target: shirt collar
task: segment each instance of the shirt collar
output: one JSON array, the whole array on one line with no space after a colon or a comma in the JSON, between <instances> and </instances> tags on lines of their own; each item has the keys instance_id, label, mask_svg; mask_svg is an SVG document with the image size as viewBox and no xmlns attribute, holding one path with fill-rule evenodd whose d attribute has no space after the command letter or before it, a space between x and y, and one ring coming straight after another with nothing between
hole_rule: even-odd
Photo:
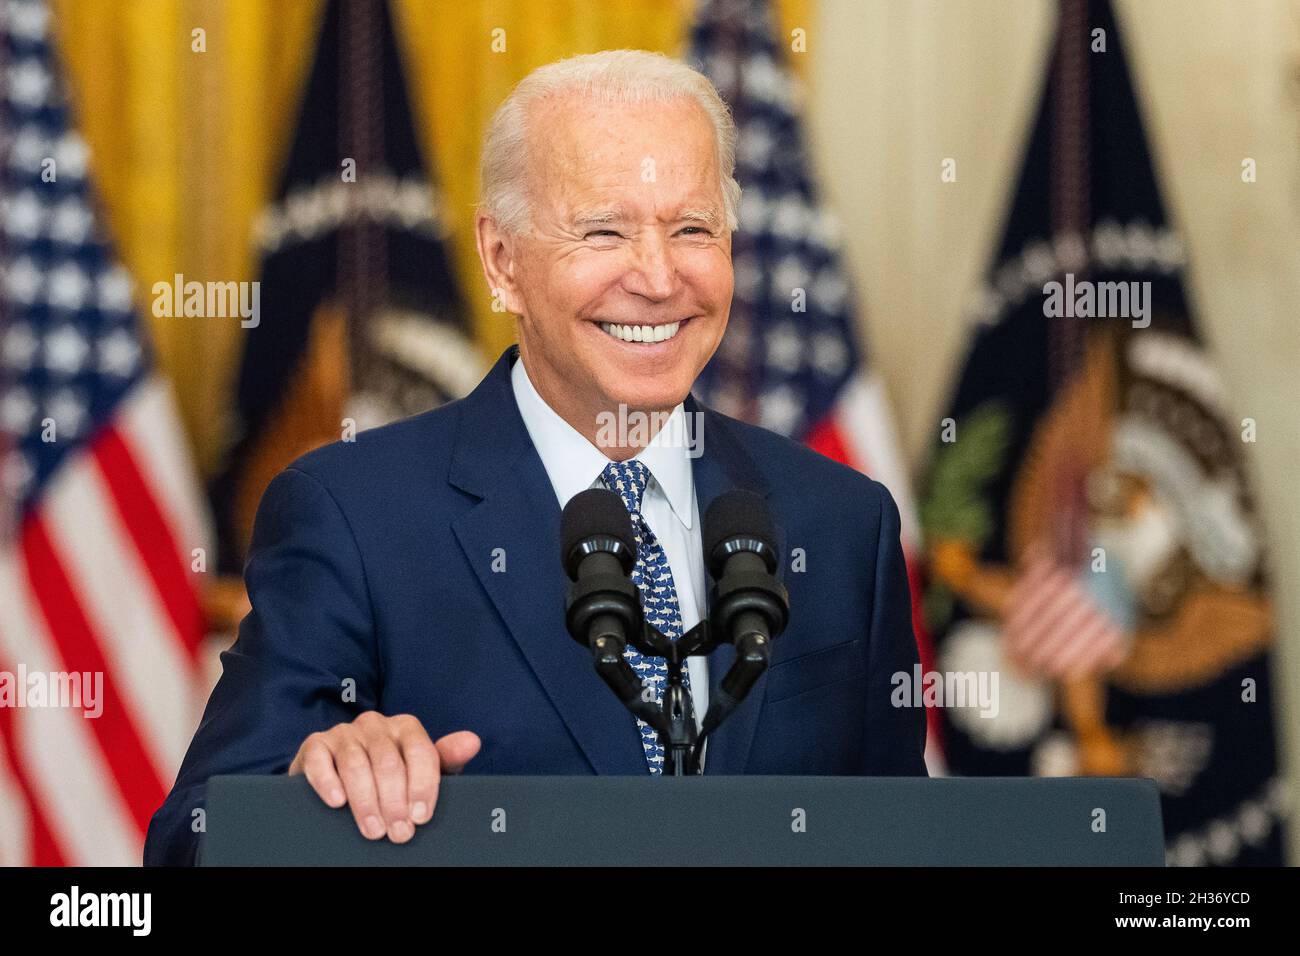
<instances>
[{"instance_id":1,"label":"shirt collar","mask_svg":"<svg viewBox=\"0 0 1300 956\"><path fill-rule=\"evenodd\" d=\"M674 514L688 530L692 528L694 491L693 472L686 442L685 415L683 404L678 404L671 412L668 420L657 434L655 439L635 456L647 466L664 493Z\"/></svg>"},{"instance_id":2,"label":"shirt collar","mask_svg":"<svg viewBox=\"0 0 1300 956\"><path fill-rule=\"evenodd\" d=\"M511 374L512 390L526 428L543 464L562 508L578 493L591 487L611 460L553 410L538 393L528 376L521 358L516 358ZM684 405L678 404L655 440L635 456L645 464L662 490L677 518L690 530L693 522L693 474L687 443L680 439L686 435Z\"/></svg>"}]
</instances>

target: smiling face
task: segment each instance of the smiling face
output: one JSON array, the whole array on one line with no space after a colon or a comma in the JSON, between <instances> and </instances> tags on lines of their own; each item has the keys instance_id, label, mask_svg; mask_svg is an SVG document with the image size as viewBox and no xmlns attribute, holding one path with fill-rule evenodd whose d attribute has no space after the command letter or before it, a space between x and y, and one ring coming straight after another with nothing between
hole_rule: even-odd
<instances>
[{"instance_id":1,"label":"smiling face","mask_svg":"<svg viewBox=\"0 0 1300 956\"><path fill-rule=\"evenodd\" d=\"M528 160L528 188L532 203L532 231L520 236L501 233L489 217L479 214L479 250L488 279L517 320L521 355L536 390L562 417L590 439L597 430L597 415L625 405L632 411L667 411L682 401L723 338L732 296L731 236L727 227L712 126L704 110L690 98L631 105L604 105L580 95L568 94L535 103L529 118L534 141Z\"/></svg>"}]
</instances>

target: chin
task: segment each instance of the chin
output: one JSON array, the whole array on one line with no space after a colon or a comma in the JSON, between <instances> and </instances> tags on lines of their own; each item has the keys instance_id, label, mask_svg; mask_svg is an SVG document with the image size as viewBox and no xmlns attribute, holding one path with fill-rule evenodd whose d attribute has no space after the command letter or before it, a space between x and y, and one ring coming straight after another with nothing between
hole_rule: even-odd
<instances>
[{"instance_id":1,"label":"chin","mask_svg":"<svg viewBox=\"0 0 1300 956\"><path fill-rule=\"evenodd\" d=\"M683 380L683 376L679 373L671 376L656 377L632 381L625 379L621 381L609 383L609 388L604 391L610 397L612 406L624 405L631 409L670 409L683 401L689 392L692 382Z\"/></svg>"}]
</instances>

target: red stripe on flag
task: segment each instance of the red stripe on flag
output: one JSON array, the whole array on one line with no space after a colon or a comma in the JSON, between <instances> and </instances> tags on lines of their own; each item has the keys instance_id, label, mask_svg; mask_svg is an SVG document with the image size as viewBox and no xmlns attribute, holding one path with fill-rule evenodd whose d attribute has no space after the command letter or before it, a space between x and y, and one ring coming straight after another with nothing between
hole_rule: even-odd
<instances>
[{"instance_id":1,"label":"red stripe on flag","mask_svg":"<svg viewBox=\"0 0 1300 956\"><path fill-rule=\"evenodd\" d=\"M171 528L159 508L125 442L114 426L103 430L92 446L92 454L109 487L123 525L128 531L154 583L157 592L183 645L196 663L204 628L201 608L193 585L187 575L181 552Z\"/></svg>"},{"instance_id":2,"label":"red stripe on flag","mask_svg":"<svg viewBox=\"0 0 1300 956\"><path fill-rule=\"evenodd\" d=\"M151 816L164 800L166 790L142 743L143 739L117 689L97 638L80 605L71 582L57 558L57 554L39 517L32 512L23 523L22 544L24 562L31 586L65 670L103 673L102 713L98 718L88 719L126 805L142 835L146 832Z\"/></svg>"},{"instance_id":3,"label":"red stripe on flag","mask_svg":"<svg viewBox=\"0 0 1300 956\"><path fill-rule=\"evenodd\" d=\"M804 442L812 449L827 457L865 472L864 463L855 462L835 422L834 416L830 415L815 424L806 437Z\"/></svg>"},{"instance_id":4,"label":"red stripe on flag","mask_svg":"<svg viewBox=\"0 0 1300 956\"><path fill-rule=\"evenodd\" d=\"M907 563L913 628L918 647L918 652L923 675L934 671L935 665L933 644L925 624L922 599L923 585L918 563L909 557ZM926 710L927 722L927 742L939 752L943 752L943 724L939 708L929 706Z\"/></svg>"},{"instance_id":5,"label":"red stripe on flag","mask_svg":"<svg viewBox=\"0 0 1300 956\"><path fill-rule=\"evenodd\" d=\"M19 744L16 726L17 716L12 709L0 706L0 738L3 738L9 764L8 771L23 799L28 825L26 835L30 842L30 854L29 865L58 867L66 865L65 858L44 815L42 804L37 798L25 765L19 757ZM0 859L0 866L14 866L16 861ZM12 668L0 667L11 672Z\"/></svg>"}]
</instances>

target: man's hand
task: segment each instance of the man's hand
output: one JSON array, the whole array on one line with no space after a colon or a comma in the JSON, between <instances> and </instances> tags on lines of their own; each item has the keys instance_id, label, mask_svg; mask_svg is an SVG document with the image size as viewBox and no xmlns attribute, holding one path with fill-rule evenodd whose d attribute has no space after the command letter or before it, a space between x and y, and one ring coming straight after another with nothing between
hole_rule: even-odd
<instances>
[{"instance_id":1,"label":"man's hand","mask_svg":"<svg viewBox=\"0 0 1300 956\"><path fill-rule=\"evenodd\" d=\"M481 740L469 731L454 732L433 743L418 719L407 714L389 717L369 710L350 723L339 724L327 731L312 734L304 741L289 768L289 775L305 774L312 787L327 805L336 808L348 804L362 834L373 841L386 835L395 843L405 843L413 837L415 826L431 819L442 773L457 773L479 752Z\"/></svg>"}]
</instances>

